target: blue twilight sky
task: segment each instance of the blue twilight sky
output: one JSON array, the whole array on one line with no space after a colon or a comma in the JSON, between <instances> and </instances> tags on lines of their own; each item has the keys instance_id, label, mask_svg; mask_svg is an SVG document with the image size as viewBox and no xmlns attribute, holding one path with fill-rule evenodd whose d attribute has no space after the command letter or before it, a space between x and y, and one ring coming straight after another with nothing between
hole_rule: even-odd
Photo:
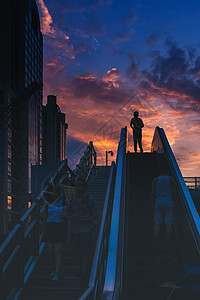
<instances>
[{"instance_id":1,"label":"blue twilight sky","mask_svg":"<svg viewBox=\"0 0 200 300\"><path fill-rule=\"evenodd\" d=\"M76 163L86 144L92 139L97 150L100 163L105 163L105 150L112 150L116 152L121 127L128 126L134 110L138 110L145 124L143 132L143 142L145 151L150 151L151 142L155 126L160 126L164 128L184 176L200 176L200 128L200 37L199 33L200 23L200 3L196 1L133 1L111 0L83 1L79 0L37 0L41 21L41 27L44 38L44 103L48 93L57 95L59 105L66 114L69 126L68 135L68 155L72 165ZM130 142L130 150L132 150L131 132L129 128ZM108 130L102 132L102 126L109 126Z\"/></svg>"}]
</instances>

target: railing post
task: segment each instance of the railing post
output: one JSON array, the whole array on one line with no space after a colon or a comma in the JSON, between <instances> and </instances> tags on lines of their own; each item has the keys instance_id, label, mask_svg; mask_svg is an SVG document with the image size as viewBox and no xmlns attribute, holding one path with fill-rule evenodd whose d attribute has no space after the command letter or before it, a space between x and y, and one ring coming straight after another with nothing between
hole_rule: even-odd
<instances>
[{"instance_id":1,"label":"railing post","mask_svg":"<svg viewBox=\"0 0 200 300\"><path fill-rule=\"evenodd\" d=\"M19 253L18 270L18 283L19 287L23 287L24 285L24 255L23 250L24 244L23 246L24 242L24 222L21 222L20 226L19 235L19 243L20 249Z\"/></svg>"},{"instance_id":2,"label":"railing post","mask_svg":"<svg viewBox=\"0 0 200 300\"><path fill-rule=\"evenodd\" d=\"M197 177L195 177L195 190L197 190Z\"/></svg>"}]
</instances>

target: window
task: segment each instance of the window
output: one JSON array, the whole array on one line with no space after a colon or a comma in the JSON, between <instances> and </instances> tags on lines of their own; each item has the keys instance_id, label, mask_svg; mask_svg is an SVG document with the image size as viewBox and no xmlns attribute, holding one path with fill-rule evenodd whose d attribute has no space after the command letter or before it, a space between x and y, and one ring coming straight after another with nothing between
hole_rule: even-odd
<instances>
[{"instance_id":1,"label":"window","mask_svg":"<svg viewBox=\"0 0 200 300\"><path fill-rule=\"evenodd\" d=\"M12 132L10 128L8 128L8 141L11 142L12 136Z\"/></svg>"},{"instance_id":2,"label":"window","mask_svg":"<svg viewBox=\"0 0 200 300\"><path fill-rule=\"evenodd\" d=\"M12 208L12 197L10 196L7 197L8 210L11 210Z\"/></svg>"},{"instance_id":3,"label":"window","mask_svg":"<svg viewBox=\"0 0 200 300\"><path fill-rule=\"evenodd\" d=\"M11 193L12 186L11 183L11 179L8 179L8 193Z\"/></svg>"},{"instance_id":4,"label":"window","mask_svg":"<svg viewBox=\"0 0 200 300\"><path fill-rule=\"evenodd\" d=\"M11 162L8 162L8 176L11 176Z\"/></svg>"},{"instance_id":5,"label":"window","mask_svg":"<svg viewBox=\"0 0 200 300\"><path fill-rule=\"evenodd\" d=\"M8 144L8 158L12 159L11 158L12 154L11 148L11 145Z\"/></svg>"}]
</instances>

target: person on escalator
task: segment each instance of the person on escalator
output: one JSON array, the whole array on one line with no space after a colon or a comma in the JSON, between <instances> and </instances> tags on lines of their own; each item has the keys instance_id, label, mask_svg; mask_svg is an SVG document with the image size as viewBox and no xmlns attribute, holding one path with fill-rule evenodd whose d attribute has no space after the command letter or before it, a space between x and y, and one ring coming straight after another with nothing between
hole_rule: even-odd
<instances>
[{"instance_id":1,"label":"person on escalator","mask_svg":"<svg viewBox=\"0 0 200 300\"><path fill-rule=\"evenodd\" d=\"M67 212L68 204L65 203L65 199L63 198L54 203L47 203L42 218L46 222L46 226L43 238L43 241L47 243L48 253L51 260L51 265L52 269L50 275L51 279L56 282L59 280L59 274L61 266L62 252L62 246L66 239L67 233L67 224L64 218Z\"/></svg>"},{"instance_id":2,"label":"person on escalator","mask_svg":"<svg viewBox=\"0 0 200 300\"><path fill-rule=\"evenodd\" d=\"M173 226L174 220L174 206L177 195L176 185L175 181L173 177L167 175L166 169L163 166L160 170L160 175L153 179L152 186L152 195L151 193L152 206L154 225L154 243L158 243L159 241L160 232L162 223L164 223L165 229L166 239L166 243L169 244L171 240Z\"/></svg>"},{"instance_id":3,"label":"person on escalator","mask_svg":"<svg viewBox=\"0 0 200 300\"><path fill-rule=\"evenodd\" d=\"M68 214L71 219L71 224L70 228L71 236L71 245L72 251L75 256L78 263L80 267L80 278L82 282L86 282L88 278L88 268L89 258L92 240L92 232L95 226L93 221L97 216L96 202L94 198L86 194L87 185L86 181L81 179L76 180L76 192L75 199L68 209Z\"/></svg>"},{"instance_id":4,"label":"person on escalator","mask_svg":"<svg viewBox=\"0 0 200 300\"><path fill-rule=\"evenodd\" d=\"M134 114L134 118L132 118L130 122L130 126L133 130L133 134L134 148L135 154L137 151L137 143L138 143L140 150L141 153L143 153L142 142L142 129L144 126L144 124L141 118L138 117L139 115L138 111L135 111Z\"/></svg>"}]
</instances>

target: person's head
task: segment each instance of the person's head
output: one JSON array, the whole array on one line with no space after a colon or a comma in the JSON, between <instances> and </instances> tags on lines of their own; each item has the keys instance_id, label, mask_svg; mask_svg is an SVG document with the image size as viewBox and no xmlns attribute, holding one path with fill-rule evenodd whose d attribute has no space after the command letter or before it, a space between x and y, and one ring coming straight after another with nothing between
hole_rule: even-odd
<instances>
[{"instance_id":1,"label":"person's head","mask_svg":"<svg viewBox=\"0 0 200 300\"><path fill-rule=\"evenodd\" d=\"M179 264L176 259L168 255L164 255L157 257L153 263L152 268L152 275L154 280L159 284L161 284L169 282L176 282L180 280L181 274L181 268Z\"/></svg>"},{"instance_id":2,"label":"person's head","mask_svg":"<svg viewBox=\"0 0 200 300\"><path fill-rule=\"evenodd\" d=\"M168 175L168 171L166 167L167 166L162 165L161 167L160 165L159 171L159 175Z\"/></svg>"},{"instance_id":3,"label":"person's head","mask_svg":"<svg viewBox=\"0 0 200 300\"><path fill-rule=\"evenodd\" d=\"M79 195L84 195L86 191L87 187L87 183L84 179L78 178L76 181L76 185L75 183L76 189L76 193Z\"/></svg>"},{"instance_id":4,"label":"person's head","mask_svg":"<svg viewBox=\"0 0 200 300\"><path fill-rule=\"evenodd\" d=\"M139 112L137 111L134 112L134 117L138 118L137 117L139 116Z\"/></svg>"}]
</instances>

